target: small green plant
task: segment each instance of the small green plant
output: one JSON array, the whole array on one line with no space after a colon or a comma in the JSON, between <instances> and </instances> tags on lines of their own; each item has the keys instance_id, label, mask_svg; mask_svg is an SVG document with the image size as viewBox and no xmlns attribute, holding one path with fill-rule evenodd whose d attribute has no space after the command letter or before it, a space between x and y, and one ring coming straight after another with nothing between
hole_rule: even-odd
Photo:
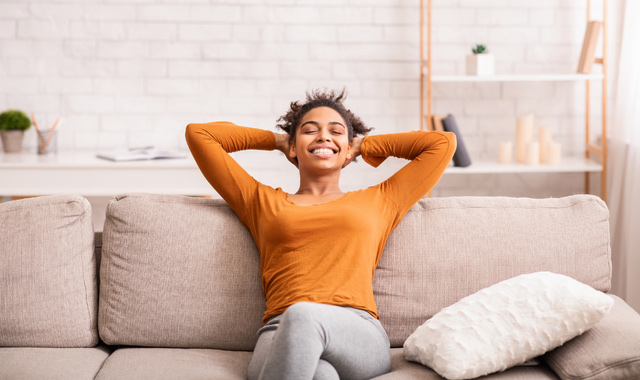
<instances>
[{"instance_id":1,"label":"small green plant","mask_svg":"<svg viewBox=\"0 0 640 380\"><path fill-rule=\"evenodd\" d=\"M477 44L472 50L473 54L483 54L488 53L488 51L485 45L479 44Z\"/></svg>"},{"instance_id":2,"label":"small green plant","mask_svg":"<svg viewBox=\"0 0 640 380\"><path fill-rule=\"evenodd\" d=\"M24 112L17 110L8 110L0 113L0 129L5 131L10 130L26 130L31 126L31 122L28 116Z\"/></svg>"}]
</instances>

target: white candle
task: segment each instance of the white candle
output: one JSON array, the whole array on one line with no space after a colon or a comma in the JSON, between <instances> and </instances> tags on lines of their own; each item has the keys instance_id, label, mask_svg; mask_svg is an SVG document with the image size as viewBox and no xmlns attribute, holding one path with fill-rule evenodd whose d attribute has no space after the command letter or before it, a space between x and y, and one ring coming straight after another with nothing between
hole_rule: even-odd
<instances>
[{"instance_id":1,"label":"white candle","mask_svg":"<svg viewBox=\"0 0 640 380\"><path fill-rule=\"evenodd\" d=\"M513 150L513 145L511 141L504 141L499 143L498 148L498 162L501 164L510 164L512 160Z\"/></svg>"},{"instance_id":2,"label":"white candle","mask_svg":"<svg viewBox=\"0 0 640 380\"><path fill-rule=\"evenodd\" d=\"M547 158L546 163L552 165L559 165L561 162L561 144L557 142L551 141L547 146L547 153L546 151Z\"/></svg>"},{"instance_id":3,"label":"white candle","mask_svg":"<svg viewBox=\"0 0 640 380\"><path fill-rule=\"evenodd\" d=\"M540 145L540 162L547 163L547 153L548 145L551 141L552 137L551 128L548 126L538 126L538 141Z\"/></svg>"},{"instance_id":4,"label":"white candle","mask_svg":"<svg viewBox=\"0 0 640 380\"><path fill-rule=\"evenodd\" d=\"M539 143L537 142L531 142L526 145L525 164L530 165L535 165L539 164Z\"/></svg>"},{"instance_id":5,"label":"white candle","mask_svg":"<svg viewBox=\"0 0 640 380\"><path fill-rule=\"evenodd\" d=\"M533 141L534 116L531 112L522 116L517 119L516 138L516 161L520 163L526 163L526 150L527 144Z\"/></svg>"}]
</instances>

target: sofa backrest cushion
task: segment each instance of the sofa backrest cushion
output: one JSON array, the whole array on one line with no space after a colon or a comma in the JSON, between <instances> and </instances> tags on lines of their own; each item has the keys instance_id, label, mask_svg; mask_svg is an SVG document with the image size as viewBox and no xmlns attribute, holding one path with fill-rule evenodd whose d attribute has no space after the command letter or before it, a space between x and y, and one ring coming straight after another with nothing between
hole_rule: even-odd
<instances>
[{"instance_id":1,"label":"sofa backrest cushion","mask_svg":"<svg viewBox=\"0 0 640 380\"><path fill-rule=\"evenodd\" d=\"M108 205L103 234L102 258L100 272L99 329L101 338L108 344L160 347L192 347L237 350L252 350L257 339L256 332L262 325L261 321L265 308L259 269L259 254L251 236L225 202L221 200L154 194L129 194L115 197Z\"/></svg>"},{"instance_id":2,"label":"sofa backrest cushion","mask_svg":"<svg viewBox=\"0 0 640 380\"><path fill-rule=\"evenodd\" d=\"M96 273L93 244L94 235L90 205L86 199L73 195L58 195L18 200L0 204L0 346L27 347L81 347L94 346L98 343L97 320L97 296Z\"/></svg>"},{"instance_id":3,"label":"sofa backrest cushion","mask_svg":"<svg viewBox=\"0 0 640 380\"><path fill-rule=\"evenodd\" d=\"M609 291L611 272L608 208L600 198L588 195L576 195L562 198L537 199L497 197L462 197L422 199L410 210L389 238L374 278L374 292L381 321L389 335L392 346L400 346L415 329L440 310L481 289L519 274L548 271L566 275L602 291Z\"/></svg>"}]
</instances>

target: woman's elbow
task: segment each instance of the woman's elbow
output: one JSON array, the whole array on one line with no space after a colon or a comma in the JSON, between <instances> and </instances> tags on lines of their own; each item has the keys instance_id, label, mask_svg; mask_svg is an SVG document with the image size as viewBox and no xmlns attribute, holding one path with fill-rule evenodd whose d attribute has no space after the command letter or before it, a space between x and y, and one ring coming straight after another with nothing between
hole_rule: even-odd
<instances>
[{"instance_id":1,"label":"woman's elbow","mask_svg":"<svg viewBox=\"0 0 640 380\"><path fill-rule=\"evenodd\" d=\"M455 149L457 145L457 141L455 133L446 131L435 131L431 133L438 136L435 145L444 149L447 150Z\"/></svg>"},{"instance_id":2,"label":"woman's elbow","mask_svg":"<svg viewBox=\"0 0 640 380\"><path fill-rule=\"evenodd\" d=\"M194 123L190 123L186 126L185 131L185 136L187 139L188 142L190 136L193 136L198 128L198 124Z\"/></svg>"},{"instance_id":3,"label":"woman's elbow","mask_svg":"<svg viewBox=\"0 0 640 380\"><path fill-rule=\"evenodd\" d=\"M185 129L185 137L188 145L196 141L205 139L209 134L205 130L205 124L199 123L189 123Z\"/></svg>"},{"instance_id":4,"label":"woman's elbow","mask_svg":"<svg viewBox=\"0 0 640 380\"><path fill-rule=\"evenodd\" d=\"M452 157L455 152L457 148L457 138L454 132L443 132L446 138L447 144L447 155L451 157Z\"/></svg>"},{"instance_id":5,"label":"woman's elbow","mask_svg":"<svg viewBox=\"0 0 640 380\"><path fill-rule=\"evenodd\" d=\"M457 138L454 132L443 132L447 140L448 145L449 145L454 151L457 146Z\"/></svg>"},{"instance_id":6,"label":"woman's elbow","mask_svg":"<svg viewBox=\"0 0 640 380\"><path fill-rule=\"evenodd\" d=\"M457 147L457 141L455 133L446 131L438 131L434 132L438 135L438 141L434 144L435 148L442 152L442 154L446 157L452 158L455 151Z\"/></svg>"}]
</instances>

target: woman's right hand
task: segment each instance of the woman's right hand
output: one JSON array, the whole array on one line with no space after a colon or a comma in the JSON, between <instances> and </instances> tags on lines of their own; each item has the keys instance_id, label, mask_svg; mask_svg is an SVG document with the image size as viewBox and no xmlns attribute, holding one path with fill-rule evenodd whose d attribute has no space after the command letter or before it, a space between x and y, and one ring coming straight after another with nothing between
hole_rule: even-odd
<instances>
[{"instance_id":1,"label":"woman's right hand","mask_svg":"<svg viewBox=\"0 0 640 380\"><path fill-rule=\"evenodd\" d=\"M297 159L290 156L290 150L289 135L287 134L274 133L275 137L276 145L276 149L282 152L288 160L290 162L295 166L298 167Z\"/></svg>"}]
</instances>

